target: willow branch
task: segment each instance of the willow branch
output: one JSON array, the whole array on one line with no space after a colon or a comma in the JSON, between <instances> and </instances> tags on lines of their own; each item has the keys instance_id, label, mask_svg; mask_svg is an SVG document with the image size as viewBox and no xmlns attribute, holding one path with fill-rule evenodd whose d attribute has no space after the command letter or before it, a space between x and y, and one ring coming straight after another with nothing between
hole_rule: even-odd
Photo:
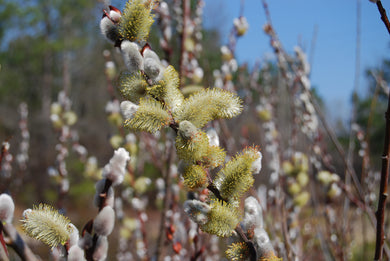
<instances>
[{"instance_id":1,"label":"willow branch","mask_svg":"<svg viewBox=\"0 0 390 261\"><path fill-rule=\"evenodd\" d=\"M389 33L390 35L390 23L387 16L386 11L383 7L381 1L379 0L376 2L378 10L381 15L381 19L385 25L385 26Z\"/></svg>"},{"instance_id":2,"label":"willow branch","mask_svg":"<svg viewBox=\"0 0 390 261\"><path fill-rule=\"evenodd\" d=\"M376 246L375 255L375 260L380 260L382 257L383 247L385 239L384 232L385 207L388 194L387 192L388 188L389 168L390 141L390 95L389 97L387 110L385 115L386 121L385 135L384 148L382 158L382 165L381 174L380 189L378 206L376 214L377 220Z\"/></svg>"},{"instance_id":3,"label":"willow branch","mask_svg":"<svg viewBox=\"0 0 390 261\"><path fill-rule=\"evenodd\" d=\"M381 260L382 258L383 248L385 240L384 231L385 207L388 194L387 193L389 173L389 165L390 143L390 95L388 101L388 105L387 110L385 116L386 120L385 137L383 153L382 158L382 163L381 176L379 198L378 206L376 214L377 220L376 235L376 239L375 260ZM378 10L381 15L381 19L384 23L386 28L390 35L390 24L385 10L382 5L380 0L376 2Z\"/></svg>"}]
</instances>

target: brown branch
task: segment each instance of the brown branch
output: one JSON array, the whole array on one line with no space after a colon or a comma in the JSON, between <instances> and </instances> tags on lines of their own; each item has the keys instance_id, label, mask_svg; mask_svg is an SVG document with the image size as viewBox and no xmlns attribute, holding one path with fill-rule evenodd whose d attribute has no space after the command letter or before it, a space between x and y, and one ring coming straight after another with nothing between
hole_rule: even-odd
<instances>
[{"instance_id":1,"label":"brown branch","mask_svg":"<svg viewBox=\"0 0 390 261\"><path fill-rule=\"evenodd\" d=\"M384 241L385 241L384 230L385 208L388 192L387 194L388 189L389 167L390 142L390 95L389 97L387 110L385 116L386 120L385 137L383 154L382 159L381 179L380 184L380 189L378 206L376 214L377 220L377 226L376 241L375 260L381 260L382 256Z\"/></svg>"},{"instance_id":2,"label":"brown branch","mask_svg":"<svg viewBox=\"0 0 390 261\"><path fill-rule=\"evenodd\" d=\"M294 253L293 252L291 239L288 232L287 219L288 219L287 216L285 205L285 195L283 192L282 195L280 199L277 199L277 205L281 213L282 233L285 240L284 244L286 252L287 261L289 261L293 260L293 254L294 254L297 256L296 253Z\"/></svg>"},{"instance_id":3,"label":"brown branch","mask_svg":"<svg viewBox=\"0 0 390 261\"><path fill-rule=\"evenodd\" d=\"M385 137L382 161L380 188L379 199L378 206L376 214L377 220L376 235L376 239L375 260L382 260L383 247L385 241L384 230L385 207L388 194L387 195L387 190L389 174L389 165L390 143L390 95L389 97L387 110L385 116L386 120ZM381 15L381 20L383 21L388 32L390 35L390 24L388 18L380 0L376 2L378 10Z\"/></svg>"},{"instance_id":4,"label":"brown branch","mask_svg":"<svg viewBox=\"0 0 390 261\"><path fill-rule=\"evenodd\" d=\"M390 35L390 23L387 16L385 9L384 9L380 0L379 0L376 2L378 10L381 15L381 19L385 25L385 26L389 33Z\"/></svg>"}]
</instances>

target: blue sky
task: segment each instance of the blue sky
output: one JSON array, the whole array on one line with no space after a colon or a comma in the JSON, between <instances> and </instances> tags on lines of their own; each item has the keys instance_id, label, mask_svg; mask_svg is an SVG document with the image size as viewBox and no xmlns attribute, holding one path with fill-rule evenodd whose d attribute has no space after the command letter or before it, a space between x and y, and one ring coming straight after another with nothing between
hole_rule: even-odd
<instances>
[{"instance_id":1,"label":"blue sky","mask_svg":"<svg viewBox=\"0 0 390 261\"><path fill-rule=\"evenodd\" d=\"M317 26L317 35L313 59L311 78L312 85L318 89L319 93L325 100L328 112L333 119L339 116L346 119L350 112L350 99L353 88L355 74L356 44L357 0L267 0L274 28L278 35L286 51L292 53L295 45L300 45L309 53L314 30ZM364 93L366 85L364 78L365 70L370 67L378 65L384 57L389 58L390 37L380 17L376 5L366 0L361 0L361 43L360 52L361 56L359 93ZM258 59L262 59L268 54L272 53L268 36L263 33L262 28L266 21L260 0L245 0L244 13L250 25L249 32L238 41L236 55L239 62L247 62L253 65ZM231 27L233 18L239 16L241 0L206 0L204 24L208 27L217 27L221 29L224 35L223 42L227 43L227 35ZM383 1L384 8L390 13L390 5L389 1Z\"/></svg>"}]
</instances>

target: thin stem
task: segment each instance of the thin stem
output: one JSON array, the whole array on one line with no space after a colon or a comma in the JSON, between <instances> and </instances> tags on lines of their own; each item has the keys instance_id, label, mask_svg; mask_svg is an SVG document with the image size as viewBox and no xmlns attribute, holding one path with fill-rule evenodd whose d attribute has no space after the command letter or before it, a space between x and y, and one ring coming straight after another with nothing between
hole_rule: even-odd
<instances>
[{"instance_id":1,"label":"thin stem","mask_svg":"<svg viewBox=\"0 0 390 261\"><path fill-rule=\"evenodd\" d=\"M329 126L321 109L316 100L311 96L310 97L310 98L313 104L323 126L324 126L325 130L335 146L338 153L339 153L349 175L351 175L353 181L356 189L361 200L364 201L364 197L361 185L355 171L351 165L348 161L344 150L341 145L336 136Z\"/></svg>"},{"instance_id":2,"label":"thin stem","mask_svg":"<svg viewBox=\"0 0 390 261\"><path fill-rule=\"evenodd\" d=\"M388 189L389 167L390 142L390 95L389 97L387 110L385 115L386 121L384 148L382 158L382 165L381 174L380 189L378 206L376 214L377 220L376 246L375 255L375 260L381 260L382 256L384 241L385 241L384 230L385 208L388 192L387 194Z\"/></svg>"},{"instance_id":3,"label":"thin stem","mask_svg":"<svg viewBox=\"0 0 390 261\"><path fill-rule=\"evenodd\" d=\"M379 11L381 15L381 19L385 25L386 29L387 29L389 34L390 34L390 23L387 16L385 9L384 9L380 0L379 0L376 2L378 10Z\"/></svg>"},{"instance_id":4,"label":"thin stem","mask_svg":"<svg viewBox=\"0 0 390 261\"><path fill-rule=\"evenodd\" d=\"M292 244L291 239L288 232L287 219L288 219L287 216L285 205L285 196L283 192L283 195L280 200L277 200L277 204L279 209L280 209L281 213L282 221L281 219L282 227L282 231L283 237L285 240L284 247L285 245L287 261L289 261L293 260L293 254L295 254L292 250Z\"/></svg>"},{"instance_id":5,"label":"thin stem","mask_svg":"<svg viewBox=\"0 0 390 261\"><path fill-rule=\"evenodd\" d=\"M380 188L379 199L378 206L376 214L377 220L376 235L376 239L375 260L382 260L383 247L385 241L384 230L385 209L387 197L388 196L387 192L389 173L389 165L390 143L390 94L388 100L388 105L387 110L385 116L386 120L385 137L382 161ZM376 2L378 10L381 15L381 20L383 21L388 32L390 35L390 24L388 18L380 0Z\"/></svg>"},{"instance_id":6,"label":"thin stem","mask_svg":"<svg viewBox=\"0 0 390 261\"><path fill-rule=\"evenodd\" d=\"M0 222L0 253L0 260L8 261L8 252L5 241L4 242L3 231L3 224L4 223Z\"/></svg>"}]
</instances>

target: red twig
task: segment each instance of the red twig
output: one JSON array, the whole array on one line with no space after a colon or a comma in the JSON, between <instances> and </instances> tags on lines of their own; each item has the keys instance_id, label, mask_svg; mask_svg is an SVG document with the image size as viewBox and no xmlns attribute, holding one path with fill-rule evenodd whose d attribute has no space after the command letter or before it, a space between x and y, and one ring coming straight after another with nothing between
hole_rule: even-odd
<instances>
[{"instance_id":1,"label":"red twig","mask_svg":"<svg viewBox=\"0 0 390 261\"><path fill-rule=\"evenodd\" d=\"M387 193L388 188L389 168L390 141L390 95L389 97L387 110L385 116L386 120L385 137L383 154L382 159L381 179L380 184L380 190L378 206L376 214L377 219L376 238L375 260L382 260L383 247L385 241L384 230L385 207L388 194ZM381 19L384 23L390 35L390 24L385 10L382 5L381 1L376 1L377 7L381 15Z\"/></svg>"}]
</instances>

